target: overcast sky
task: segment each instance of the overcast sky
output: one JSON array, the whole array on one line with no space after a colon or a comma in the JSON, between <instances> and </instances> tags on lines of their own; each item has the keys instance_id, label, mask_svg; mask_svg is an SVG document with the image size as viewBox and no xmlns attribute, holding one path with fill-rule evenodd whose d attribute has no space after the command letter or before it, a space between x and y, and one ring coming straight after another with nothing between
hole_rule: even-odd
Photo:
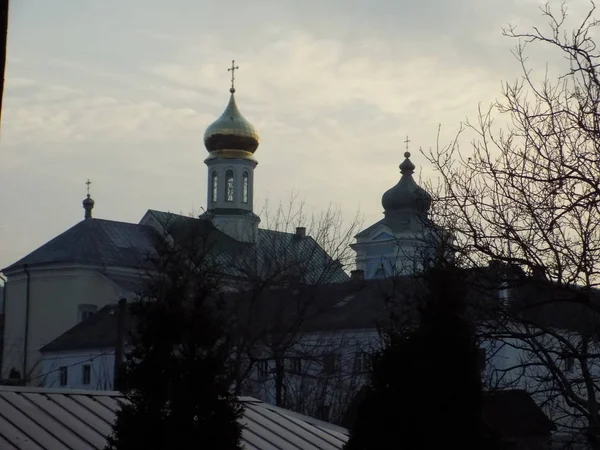
<instances>
[{"instance_id":1,"label":"overcast sky","mask_svg":"<svg viewBox=\"0 0 600 450\"><path fill-rule=\"evenodd\" d=\"M443 124L443 139L449 139L465 117L474 118L479 103L488 104L500 95L501 83L519 77L519 67L510 52L517 42L502 36L501 29L511 22L525 29L543 23L536 0L272 0L249 1L173 0L20 0L11 2L8 57L0 152L0 267L6 266L82 220L86 178L91 178L96 217L137 223L148 208L186 213L198 211L206 202L206 152L202 139L205 127L220 115L228 102L228 66L234 58L241 69L236 73L237 101L242 113L260 130L261 142L257 155L255 204L274 203L296 191L311 209L322 210L332 201L350 217L360 208L366 226L382 218L381 195L398 181L405 136L409 135L413 161L425 177L432 176L417 148L435 146L438 124Z\"/></svg>"}]
</instances>

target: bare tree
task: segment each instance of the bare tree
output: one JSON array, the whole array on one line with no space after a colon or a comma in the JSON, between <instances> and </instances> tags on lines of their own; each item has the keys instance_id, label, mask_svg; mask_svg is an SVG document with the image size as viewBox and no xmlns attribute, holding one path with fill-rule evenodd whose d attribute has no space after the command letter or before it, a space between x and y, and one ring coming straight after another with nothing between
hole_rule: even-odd
<instances>
[{"instance_id":1,"label":"bare tree","mask_svg":"<svg viewBox=\"0 0 600 450\"><path fill-rule=\"evenodd\" d=\"M341 343L329 338L307 339L307 326L331 305L324 294L331 285L350 280L346 272L353 262L353 253L349 245L361 225L358 214L346 225L341 209L331 206L322 213L308 213L304 204L293 192L289 201L271 209L266 205L262 213L264 228L259 232L256 245L250 248L237 258L234 267L241 280L235 302L237 322L235 327L239 338L236 357L237 373L236 392L262 393L261 397L278 405L306 411L308 400L307 389L314 393L316 372L331 381L332 371L314 369L322 359L339 357ZM314 394L310 403L316 408L320 401ZM294 396L302 401L290 401ZM307 395L297 395L301 391Z\"/></svg>"},{"instance_id":2,"label":"bare tree","mask_svg":"<svg viewBox=\"0 0 600 450\"><path fill-rule=\"evenodd\" d=\"M349 245L361 225L357 214L347 225L341 210L332 205L322 213L311 213L293 192L290 199L272 208L267 204L261 213L263 226L256 232L256 242L239 242L220 232L207 220L201 219L206 232L210 229L211 244L207 249L222 271L218 295L230 309L231 333L235 341L232 358L235 377L233 388L237 395L254 395L279 405L314 414L320 408L330 407L341 395L342 390L330 388L334 384L340 387L342 374L327 361L327 370L323 366L326 358L339 359L345 343L331 336L308 337L313 322L325 310L332 307L326 296L337 284L350 280L347 272L353 262L353 253ZM178 223L199 221L192 217L168 214L157 218L158 228L163 230L163 239L170 240ZM153 267L143 277L149 280L157 279L161 271ZM316 378L327 380L325 393ZM345 383L352 374L343 374Z\"/></svg>"},{"instance_id":3,"label":"bare tree","mask_svg":"<svg viewBox=\"0 0 600 450\"><path fill-rule=\"evenodd\" d=\"M546 29L534 27L530 32L522 32L511 26L504 30L504 36L519 40L514 53L522 68L522 76L517 82L504 84L501 98L488 109L481 109L476 123L467 122L453 143L424 153L438 174L440 183L434 191L434 217L437 224L453 233L455 248L471 267L480 267L492 259L505 268L498 272L498 292L505 292L506 307L484 325L488 339L495 342L493 352L510 349L516 357L489 373L491 383L503 386L525 386L547 407L560 430L581 435L592 448L600 448L600 419L597 399L600 380L597 287L600 280L600 100L599 55L594 38L598 26L594 3L575 28L569 29L566 7L554 12L547 4L541 11L550 26ZM553 80L547 69L540 81L527 56L538 47L553 50L560 58L558 75ZM459 147L459 137L464 130L477 134L467 151ZM499 130L495 122L504 118L507 124Z\"/></svg>"}]
</instances>

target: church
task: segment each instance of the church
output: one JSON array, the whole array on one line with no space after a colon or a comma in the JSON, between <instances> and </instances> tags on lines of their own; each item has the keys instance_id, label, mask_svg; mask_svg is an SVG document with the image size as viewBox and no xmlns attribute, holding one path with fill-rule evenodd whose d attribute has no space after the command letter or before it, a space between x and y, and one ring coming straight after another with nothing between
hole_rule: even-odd
<instances>
[{"instance_id":1,"label":"church","mask_svg":"<svg viewBox=\"0 0 600 450\"><path fill-rule=\"evenodd\" d=\"M410 159L411 154L407 151L404 155L405 159L400 165L401 178L398 183L383 194L381 201L384 212L384 218L355 235L356 242L350 246L356 253L356 269L362 271L366 279L410 275L422 269L424 264L434 256L435 250L440 247L440 242L448 242L450 236L438 227L430 220L429 215L432 199L430 194L416 183L413 177L415 166Z\"/></svg>"},{"instance_id":2,"label":"church","mask_svg":"<svg viewBox=\"0 0 600 450\"><path fill-rule=\"evenodd\" d=\"M219 246L236 262L242 253L255 252L262 274L285 267L285 277L292 272L303 284L328 284L349 282L348 268L343 266L330 255L298 224L295 234L260 228L260 218L253 210L255 171L259 162L255 156L260 140L258 131L241 113L236 101L233 73L237 67L233 66L229 101L222 115L206 128L203 141L209 156L204 160L208 172L206 210L198 217L188 217L149 209L137 224L96 218L93 213L94 201L89 192L83 201L84 219L39 248L2 270L7 279L2 315L6 318L2 344L2 361L0 379L14 379L33 385L40 383L40 349L105 306L117 303L120 298L133 299L144 277L148 275L147 256L152 250L154 233L165 233L168 223L193 221L213 229ZM431 199L428 193L417 185L412 175L415 168L407 153L400 167L401 177L399 183L383 195L384 218L358 234L352 247L356 252L356 274L363 278L380 278L398 273L407 274L418 268L415 257L430 245L431 237L428 215ZM231 272L228 278L229 288L236 289L243 285L243 274Z\"/></svg>"}]
</instances>

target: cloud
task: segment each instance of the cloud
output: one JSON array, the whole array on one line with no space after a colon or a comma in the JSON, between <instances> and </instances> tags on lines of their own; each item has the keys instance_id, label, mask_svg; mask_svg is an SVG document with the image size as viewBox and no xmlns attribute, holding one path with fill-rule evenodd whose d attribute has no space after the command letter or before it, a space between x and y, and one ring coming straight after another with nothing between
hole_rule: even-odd
<instances>
[{"instance_id":1,"label":"cloud","mask_svg":"<svg viewBox=\"0 0 600 450\"><path fill-rule=\"evenodd\" d=\"M257 153L257 205L267 198L276 203L296 188L312 208L321 209L331 202L340 203L350 216L360 205L368 225L381 217L380 196L398 180L405 136L410 135L413 161L419 169L425 164L417 149L435 145L438 123L443 123L442 143L451 137L466 116L474 117L479 101L486 105L499 95L500 81L519 77L518 67L509 51L516 43L501 36L501 27L512 21L521 27L540 22L537 0L493 0L375 2L364 0L232 2L179 0L176 6L160 0L117 2L32 0L18 3L11 11L11 31L2 130L3 163L0 167L2 191L12 193L0 197L4 220L0 264L7 264L79 220L85 178L92 178L98 216L136 222L147 208L186 212L204 205L206 193L205 152L202 139L205 127L220 115L227 102L229 85L227 66L233 58L241 69L236 75L237 101L244 115L259 128L262 140ZM582 3L577 0L572 8L578 12ZM50 218L40 224L39 216Z\"/></svg>"}]
</instances>

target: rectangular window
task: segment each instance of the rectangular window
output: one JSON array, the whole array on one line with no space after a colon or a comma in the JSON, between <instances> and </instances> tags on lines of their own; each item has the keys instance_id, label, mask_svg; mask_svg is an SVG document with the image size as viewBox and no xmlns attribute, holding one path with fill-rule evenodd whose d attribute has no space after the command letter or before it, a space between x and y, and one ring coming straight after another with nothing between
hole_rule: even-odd
<instances>
[{"instance_id":1,"label":"rectangular window","mask_svg":"<svg viewBox=\"0 0 600 450\"><path fill-rule=\"evenodd\" d=\"M354 365L354 371L357 373L361 373L370 372L371 368L372 360L372 355L367 352L355 352Z\"/></svg>"},{"instance_id":2,"label":"rectangular window","mask_svg":"<svg viewBox=\"0 0 600 450\"><path fill-rule=\"evenodd\" d=\"M301 373L302 369L302 359L299 357L291 357L293 358L289 358L289 369L290 373L295 373L297 374Z\"/></svg>"},{"instance_id":3,"label":"rectangular window","mask_svg":"<svg viewBox=\"0 0 600 450\"><path fill-rule=\"evenodd\" d=\"M257 366L258 377L261 379L265 379L268 378L269 374L269 362L268 360L264 360L262 361L258 361Z\"/></svg>"},{"instance_id":4,"label":"rectangular window","mask_svg":"<svg viewBox=\"0 0 600 450\"><path fill-rule=\"evenodd\" d=\"M97 312L97 306L92 304L81 304L78 306L78 310L79 322L81 322L87 320Z\"/></svg>"},{"instance_id":5,"label":"rectangular window","mask_svg":"<svg viewBox=\"0 0 600 450\"><path fill-rule=\"evenodd\" d=\"M318 407L317 414L317 418L326 422L330 420L330 406L328 405L321 405Z\"/></svg>"},{"instance_id":6,"label":"rectangular window","mask_svg":"<svg viewBox=\"0 0 600 450\"><path fill-rule=\"evenodd\" d=\"M564 368L565 372L570 373L572 373L574 369L575 363L575 358L572 356L568 356L564 357Z\"/></svg>"},{"instance_id":7,"label":"rectangular window","mask_svg":"<svg viewBox=\"0 0 600 450\"><path fill-rule=\"evenodd\" d=\"M59 367L59 382L60 386L66 386L68 382L68 367L64 366L60 366L62 367Z\"/></svg>"},{"instance_id":8,"label":"rectangular window","mask_svg":"<svg viewBox=\"0 0 600 450\"><path fill-rule=\"evenodd\" d=\"M82 384L87 385L91 384L91 366L88 364L82 366Z\"/></svg>"},{"instance_id":9,"label":"rectangular window","mask_svg":"<svg viewBox=\"0 0 600 450\"><path fill-rule=\"evenodd\" d=\"M331 375L337 372L339 364L339 359L337 355L333 354L327 354L322 357L323 370L326 374Z\"/></svg>"}]
</instances>

